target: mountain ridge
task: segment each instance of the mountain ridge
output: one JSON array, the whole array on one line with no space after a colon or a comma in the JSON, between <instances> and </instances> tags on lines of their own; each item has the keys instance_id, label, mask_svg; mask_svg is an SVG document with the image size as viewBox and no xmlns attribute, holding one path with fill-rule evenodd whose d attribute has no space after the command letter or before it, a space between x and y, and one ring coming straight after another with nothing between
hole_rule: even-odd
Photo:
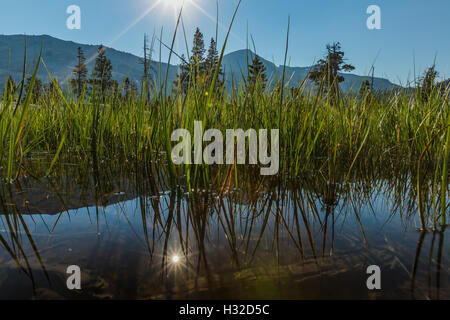
<instances>
[{"instance_id":1,"label":"mountain ridge","mask_svg":"<svg viewBox=\"0 0 450 320\"><path fill-rule=\"evenodd\" d=\"M51 75L63 83L71 77L72 71L76 63L77 48L81 46L87 59L87 67L90 73L94 66L97 49L99 45L83 44L68 40L63 40L47 35L27 35L27 68L29 73L33 63L38 57L42 46L42 58ZM20 81L22 77L24 50L24 35L0 35L0 86L3 88L7 75L11 75L15 81ZM111 60L113 67L113 78L121 83L127 76L135 82L140 82L143 74L143 66L140 62L141 58L130 53L107 47L106 56ZM227 87L231 88L233 77L240 79L247 76L247 56L250 63L255 55L251 50L243 49L226 54L223 59L223 68L225 72L226 83ZM286 79L290 79L290 87L299 86L313 66L303 67L296 67L286 66ZM359 90L362 82L370 77L346 73L342 73L345 80L340 86L344 92ZM283 72L283 65L278 65L258 55L266 67L269 81L280 79ZM168 81L170 85L176 78L178 66L161 62L161 75L164 80L166 70L168 70ZM374 89L385 90L400 87L383 78L374 78ZM44 67L40 67L38 75L45 83L50 81L47 71ZM159 62L152 61L154 77L159 77Z\"/></svg>"}]
</instances>

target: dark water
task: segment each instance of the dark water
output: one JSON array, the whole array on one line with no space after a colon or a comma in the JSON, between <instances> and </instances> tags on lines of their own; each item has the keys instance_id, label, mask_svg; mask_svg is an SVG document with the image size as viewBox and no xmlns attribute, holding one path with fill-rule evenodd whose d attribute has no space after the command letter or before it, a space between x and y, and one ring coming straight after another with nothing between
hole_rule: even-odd
<instances>
[{"instance_id":1,"label":"dark water","mask_svg":"<svg viewBox=\"0 0 450 320\"><path fill-rule=\"evenodd\" d=\"M0 299L212 299L450 299L449 262L450 234L439 226L435 231L421 232L414 196L406 179L402 183L381 180L371 183L336 184L326 183L287 183L245 192L238 188L218 196L217 192L201 189L188 192L182 188L171 192L145 183L139 184L133 175L125 176L105 186L101 181L79 177L76 184L66 177L37 181L29 178L2 186L0 220ZM69 265L79 265L82 273L82 291L69 291L66 286L66 270ZM366 268L377 264L381 270L381 290L368 290Z\"/></svg>"}]
</instances>

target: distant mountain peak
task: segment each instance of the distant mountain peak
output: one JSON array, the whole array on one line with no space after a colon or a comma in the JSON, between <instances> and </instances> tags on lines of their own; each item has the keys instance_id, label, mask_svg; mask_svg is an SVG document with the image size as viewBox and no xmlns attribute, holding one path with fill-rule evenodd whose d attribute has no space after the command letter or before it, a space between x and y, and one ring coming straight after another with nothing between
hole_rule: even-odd
<instances>
[{"instance_id":1,"label":"distant mountain peak","mask_svg":"<svg viewBox=\"0 0 450 320\"><path fill-rule=\"evenodd\" d=\"M77 48L81 46L87 59L96 55L99 44L82 44L67 40L63 40L46 34L42 35L27 35L27 60L29 64L38 57L43 45L43 58L51 74L61 81L70 79L73 68L76 64ZM8 74L18 81L21 80L24 49L24 35L17 34L15 35L0 35L0 87L3 87ZM279 66L255 53L250 49L242 49L226 54L223 59L223 67L227 86L231 87L232 74L236 80L242 76L247 77L247 62L251 63L256 54L266 67L269 80L280 79L283 72L283 65ZM113 67L113 77L120 82L127 77L137 82L141 81L143 74L143 65L139 63L140 57L108 47L105 55L111 60ZM286 66L287 77L290 81L291 86L297 86L305 78L312 67L300 67ZM371 78L352 74L342 74L346 80L340 86L345 91L358 91L363 81ZM398 87L386 79L374 78L374 88L379 89L390 89ZM175 80L178 67L170 64L169 69L168 80L170 84ZM46 69L40 68L38 75L45 83L50 81ZM87 65L90 73L94 65L94 58ZM162 63L161 72L165 73L168 64Z\"/></svg>"}]
</instances>

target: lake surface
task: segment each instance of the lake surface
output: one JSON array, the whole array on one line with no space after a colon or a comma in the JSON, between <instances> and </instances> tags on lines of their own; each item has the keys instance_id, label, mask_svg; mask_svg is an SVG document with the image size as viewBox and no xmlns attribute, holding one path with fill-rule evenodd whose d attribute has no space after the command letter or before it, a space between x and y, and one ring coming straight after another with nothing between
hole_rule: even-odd
<instances>
[{"instance_id":1,"label":"lake surface","mask_svg":"<svg viewBox=\"0 0 450 320\"><path fill-rule=\"evenodd\" d=\"M221 194L213 187L191 190L181 187L171 191L159 181L153 184L144 175L133 173L105 179L66 173L54 178L36 179L28 177L1 186L0 211L0 299L450 299L450 234L440 226L434 231L421 232L413 189L407 179L395 180L378 179L372 182L334 183L319 178L308 181L294 181L261 185L254 190L231 188ZM69 291L66 286L67 268L70 264L80 266L82 290ZM377 264L381 270L381 290L368 290L366 268Z\"/></svg>"}]
</instances>

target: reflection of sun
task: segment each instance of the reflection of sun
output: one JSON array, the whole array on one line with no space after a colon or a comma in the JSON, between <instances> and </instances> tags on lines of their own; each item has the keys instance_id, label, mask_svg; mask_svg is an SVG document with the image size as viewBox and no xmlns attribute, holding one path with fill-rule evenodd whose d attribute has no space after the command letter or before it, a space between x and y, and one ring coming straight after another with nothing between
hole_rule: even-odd
<instances>
[{"instance_id":1,"label":"reflection of sun","mask_svg":"<svg viewBox=\"0 0 450 320\"><path fill-rule=\"evenodd\" d=\"M186 269L187 256L184 256L182 252L178 250L172 250L174 249L168 251L164 257L164 258L168 259L166 261L169 274L170 273L178 273Z\"/></svg>"}]
</instances>

